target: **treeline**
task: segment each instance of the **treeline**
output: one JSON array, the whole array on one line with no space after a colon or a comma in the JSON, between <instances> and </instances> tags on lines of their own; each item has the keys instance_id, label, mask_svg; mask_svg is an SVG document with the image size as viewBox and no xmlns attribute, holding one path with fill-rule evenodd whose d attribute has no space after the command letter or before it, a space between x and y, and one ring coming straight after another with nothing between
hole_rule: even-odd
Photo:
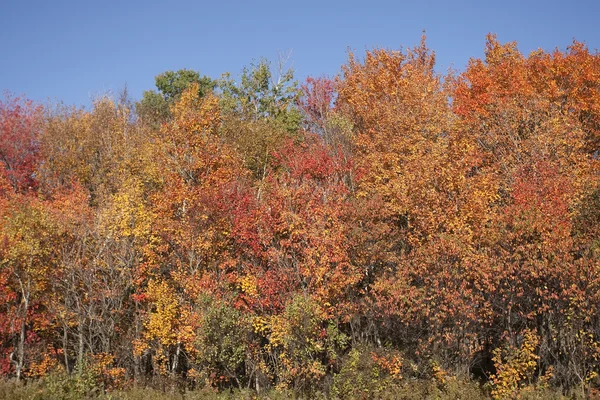
<instances>
[{"instance_id":1,"label":"treeline","mask_svg":"<svg viewBox=\"0 0 600 400\"><path fill-rule=\"evenodd\" d=\"M18 380L56 379L57 374L79 380L79 395L139 386L286 391L309 396L317 391L338 398L375 397L418 380L433 381L439 389L470 378L493 398L514 397L529 390L552 390L591 396L600 392L600 56L576 41L564 51L520 53L514 43L502 44L489 35L483 59L472 59L464 72L442 76L434 71L435 56L423 43L405 51L374 49L361 58L352 54L336 78L311 78L299 86L290 70L260 61L243 70L237 82L227 74L217 81L190 70L163 73L156 78L156 91L146 92L141 100L98 98L89 111L65 106L42 106L8 95L0 104L0 375Z\"/></svg>"}]
</instances>

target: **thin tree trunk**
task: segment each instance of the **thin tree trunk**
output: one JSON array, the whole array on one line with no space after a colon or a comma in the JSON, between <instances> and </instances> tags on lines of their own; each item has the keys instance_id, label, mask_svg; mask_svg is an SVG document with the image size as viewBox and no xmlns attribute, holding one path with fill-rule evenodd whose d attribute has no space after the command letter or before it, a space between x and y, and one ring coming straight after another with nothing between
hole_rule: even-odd
<instances>
[{"instance_id":1,"label":"thin tree trunk","mask_svg":"<svg viewBox=\"0 0 600 400\"><path fill-rule=\"evenodd\" d=\"M24 306L24 312L25 316L23 318L21 322L21 326L18 346L16 368L16 376L17 380L21 380L22 371L24 364L24 345L26 334L26 317L28 309L28 301L24 300L25 305Z\"/></svg>"},{"instance_id":2,"label":"thin tree trunk","mask_svg":"<svg viewBox=\"0 0 600 400\"><path fill-rule=\"evenodd\" d=\"M181 349L181 342L178 342L177 344L175 353L174 358L172 363L172 367L171 371L173 376L175 376L176 371L178 367L179 360Z\"/></svg>"},{"instance_id":3,"label":"thin tree trunk","mask_svg":"<svg viewBox=\"0 0 600 400\"><path fill-rule=\"evenodd\" d=\"M77 372L82 374L83 370L84 348L83 322L81 320L79 324L78 335L78 345L77 366Z\"/></svg>"},{"instance_id":4,"label":"thin tree trunk","mask_svg":"<svg viewBox=\"0 0 600 400\"><path fill-rule=\"evenodd\" d=\"M68 354L68 332L66 324L65 325L63 329L63 353L65 366L65 370L69 373L71 372L69 367Z\"/></svg>"},{"instance_id":5,"label":"thin tree trunk","mask_svg":"<svg viewBox=\"0 0 600 400\"><path fill-rule=\"evenodd\" d=\"M17 347L17 359L15 363L16 377L18 382L21 379L23 367L24 367L24 354L26 334L26 324L29 305L29 284L26 291L21 279L19 277L19 282L21 290L23 306L23 313L20 330L18 346Z\"/></svg>"}]
</instances>

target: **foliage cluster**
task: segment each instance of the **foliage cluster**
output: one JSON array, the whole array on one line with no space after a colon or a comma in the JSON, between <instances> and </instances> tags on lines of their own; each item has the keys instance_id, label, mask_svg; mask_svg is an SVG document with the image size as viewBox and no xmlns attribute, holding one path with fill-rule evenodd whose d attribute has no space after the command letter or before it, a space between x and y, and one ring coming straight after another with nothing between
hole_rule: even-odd
<instances>
[{"instance_id":1,"label":"foliage cluster","mask_svg":"<svg viewBox=\"0 0 600 400\"><path fill-rule=\"evenodd\" d=\"M217 81L190 70L163 73L156 78L157 92L146 92L142 100L99 98L90 110L42 106L8 95L0 104L0 375L18 382L2 382L0 390L14 398L168 398L168 392L190 398L299 396L341 398L553 398L600 395L600 56L577 41L564 51L520 53L515 43L502 44L490 34L483 59L472 59L464 72L442 76L434 71L435 55L424 42L408 50L373 49L360 58L352 54L337 78L310 78L300 86L282 63L276 72L265 59L250 65L237 82L227 74Z\"/></svg>"}]
</instances>

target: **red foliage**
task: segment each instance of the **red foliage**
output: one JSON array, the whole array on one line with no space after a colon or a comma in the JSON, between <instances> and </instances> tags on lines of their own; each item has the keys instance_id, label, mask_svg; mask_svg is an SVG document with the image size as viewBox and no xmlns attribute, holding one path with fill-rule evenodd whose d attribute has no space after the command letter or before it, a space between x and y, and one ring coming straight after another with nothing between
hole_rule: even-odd
<instances>
[{"instance_id":1,"label":"red foliage","mask_svg":"<svg viewBox=\"0 0 600 400\"><path fill-rule=\"evenodd\" d=\"M39 136L41 127L41 107L28 100L6 94L4 101L0 100L0 161L4 166L4 171L14 190L23 192L35 189L37 185L35 173L38 163Z\"/></svg>"}]
</instances>

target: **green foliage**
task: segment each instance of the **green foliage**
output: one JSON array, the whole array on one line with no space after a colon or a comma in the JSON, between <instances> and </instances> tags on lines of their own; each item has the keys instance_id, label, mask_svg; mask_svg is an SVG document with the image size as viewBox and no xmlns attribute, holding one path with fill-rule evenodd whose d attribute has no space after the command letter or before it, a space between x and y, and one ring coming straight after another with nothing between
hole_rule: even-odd
<instances>
[{"instance_id":1,"label":"green foliage","mask_svg":"<svg viewBox=\"0 0 600 400\"><path fill-rule=\"evenodd\" d=\"M158 128L161 122L168 120L170 116L169 103L165 98L165 97L158 93L150 90L151 91L144 91L142 100L137 103L136 108L137 113L143 120L147 121L154 128Z\"/></svg>"},{"instance_id":2,"label":"green foliage","mask_svg":"<svg viewBox=\"0 0 600 400\"><path fill-rule=\"evenodd\" d=\"M75 373L69 374L62 368L53 371L41 379L34 381L23 382L0 380L0 399L23 400L74 400L102 398L103 392L99 376L86 364Z\"/></svg>"},{"instance_id":3,"label":"green foliage","mask_svg":"<svg viewBox=\"0 0 600 400\"><path fill-rule=\"evenodd\" d=\"M280 387L286 387L301 393L311 393L320 386L332 366L336 364L339 355L347 345L347 336L339 330L334 321L328 318L319 304L313 300L302 295L298 295L289 304L282 315L273 318L269 345L278 358L279 362L277 371L280 381Z\"/></svg>"},{"instance_id":4,"label":"green foliage","mask_svg":"<svg viewBox=\"0 0 600 400\"><path fill-rule=\"evenodd\" d=\"M255 121L266 120L289 133L294 133L300 128L301 114L295 105L300 95L300 90L298 84L294 79L293 70L290 68L286 70L284 61L280 63L277 77L271 70L270 64L266 59L262 59L243 69L239 83L232 79L229 74L225 74L219 84L222 91L222 104L224 112L233 114L240 118Z\"/></svg>"},{"instance_id":5,"label":"green foliage","mask_svg":"<svg viewBox=\"0 0 600 400\"><path fill-rule=\"evenodd\" d=\"M26 384L15 380L0 379L0 399L21 400L42 400L49 397L45 393L42 382L38 380L39 381L30 382Z\"/></svg>"},{"instance_id":6,"label":"green foliage","mask_svg":"<svg viewBox=\"0 0 600 400\"><path fill-rule=\"evenodd\" d=\"M201 372L205 380L216 386L230 386L233 382L235 386L242 387L245 363L247 355L250 336L252 331L248 318L239 311L222 301L206 297L200 301L201 308L197 311L201 316L196 333L197 337L194 352L193 367Z\"/></svg>"},{"instance_id":7,"label":"green foliage","mask_svg":"<svg viewBox=\"0 0 600 400\"><path fill-rule=\"evenodd\" d=\"M352 398L375 398L380 397L389 390L394 383L388 373L375 360L373 356L374 349L367 347L353 347L341 362L341 369L334 377L331 392L332 397L341 399Z\"/></svg>"},{"instance_id":8,"label":"green foliage","mask_svg":"<svg viewBox=\"0 0 600 400\"><path fill-rule=\"evenodd\" d=\"M285 62L280 61L278 71L272 72L270 63L266 59L263 59L244 68L239 81L234 80L227 72L219 82L219 87L221 91L221 106L223 114L223 121L221 129L221 136L239 152L244 160L246 165L254 174L255 178L262 179L266 176L272 155L288 138L298 138L298 131L301 124L302 116L296 104L300 94L300 89L293 77L293 69L285 69Z\"/></svg>"},{"instance_id":9,"label":"green foliage","mask_svg":"<svg viewBox=\"0 0 600 400\"><path fill-rule=\"evenodd\" d=\"M68 374L63 370L55 372L45 377L43 382L45 398L52 400L76 400L84 398L91 398L98 397L102 390L99 384L99 377L96 376L91 369L84 367L73 374Z\"/></svg>"},{"instance_id":10,"label":"green foliage","mask_svg":"<svg viewBox=\"0 0 600 400\"><path fill-rule=\"evenodd\" d=\"M159 74L155 79L156 86L159 92L165 99L169 103L176 101L181 95L192 83L196 83L199 85L198 92L199 97L203 97L215 88L216 82L206 76L201 77L198 71L183 69L175 72L173 71L167 71Z\"/></svg>"},{"instance_id":11,"label":"green foliage","mask_svg":"<svg viewBox=\"0 0 600 400\"><path fill-rule=\"evenodd\" d=\"M138 115L152 127L157 128L171 117L170 106L179 99L183 92L192 84L198 84L198 93L199 97L203 97L212 91L216 85L217 82L206 76L201 77L198 71L182 69L177 71L167 71L160 74L155 77L155 84L158 92L152 91L145 91L141 100L137 103L136 107Z\"/></svg>"},{"instance_id":12,"label":"green foliage","mask_svg":"<svg viewBox=\"0 0 600 400\"><path fill-rule=\"evenodd\" d=\"M331 392L327 395L323 392L316 392L306 396L286 390L271 390L258 394L250 390L230 390L219 392L213 389L199 389L179 392L171 390L161 390L149 388L137 387L126 390L98 393L79 397L68 391L53 391L42 381L30 382L26 384L13 381L0 381L0 398L14 400L39 400L88 399L111 400L232 400L236 399L261 400L284 400L292 398L305 399L363 400L370 399L411 400L433 399L438 400L478 400L490 399L489 395L475 382L467 380L455 379L442 388L430 380L412 380L399 384L386 386L386 390L377 393L356 391L342 395ZM582 400L585 398L576 392L564 396L560 391L547 388L526 387L517 395L520 400Z\"/></svg>"}]
</instances>

